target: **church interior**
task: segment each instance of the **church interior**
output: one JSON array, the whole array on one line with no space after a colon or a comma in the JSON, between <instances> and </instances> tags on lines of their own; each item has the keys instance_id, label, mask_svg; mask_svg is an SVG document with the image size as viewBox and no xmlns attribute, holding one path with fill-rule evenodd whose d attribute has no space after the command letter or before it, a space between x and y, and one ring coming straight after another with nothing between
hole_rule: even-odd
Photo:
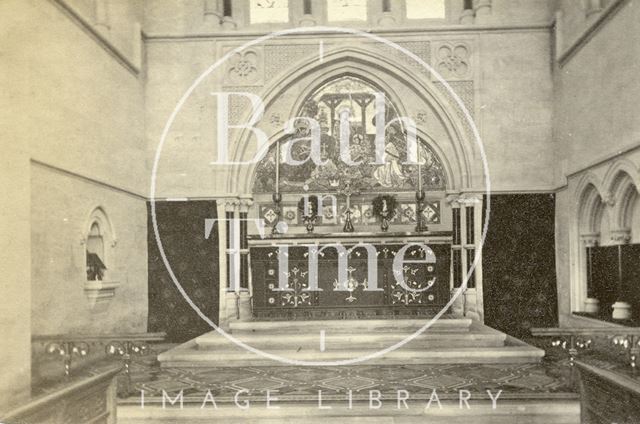
<instances>
[{"instance_id":1,"label":"church interior","mask_svg":"<svg viewBox=\"0 0 640 424\"><path fill-rule=\"evenodd\" d=\"M631 0L6 0L0 2L1 112L2 258L0 318L0 423L36 423L347 422L396 423L640 423L640 376L636 373L640 345L640 87L640 3Z\"/></svg>"}]
</instances>

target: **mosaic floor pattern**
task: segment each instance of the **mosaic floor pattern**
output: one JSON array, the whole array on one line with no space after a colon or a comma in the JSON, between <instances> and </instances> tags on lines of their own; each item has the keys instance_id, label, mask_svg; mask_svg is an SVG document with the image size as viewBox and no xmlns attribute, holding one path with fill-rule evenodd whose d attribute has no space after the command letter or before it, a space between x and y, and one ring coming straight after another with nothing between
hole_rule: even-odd
<instances>
[{"instance_id":1,"label":"mosaic floor pattern","mask_svg":"<svg viewBox=\"0 0 640 424\"><path fill-rule=\"evenodd\" d=\"M154 359L154 355L138 359L132 364L132 383L130 394L123 402L139 402L140 391L144 390L145 402L161 401L163 390L169 395L174 396L182 390L185 401L201 402L209 390L218 402L232 402L235 394L243 389L245 396L264 399L267 391L280 400L289 401L317 401L319 390L325 400L343 400L350 390L354 400L368 399L370 390L379 390L383 397L395 397L398 390L407 390L413 399L429 399L434 389L441 399L458 398L458 390L468 390L476 396L489 398L485 390L491 390L494 395L502 389L502 398L543 397L576 397L570 382L570 373L566 361L545 361L541 364L427 365L366 365L314 367L275 366L271 367L160 368ZM125 381L122 377L119 382L121 395L125 393Z\"/></svg>"},{"instance_id":2,"label":"mosaic floor pattern","mask_svg":"<svg viewBox=\"0 0 640 424\"><path fill-rule=\"evenodd\" d=\"M459 390L469 390L475 398L488 398L487 389L495 395L501 389L501 399L512 399L577 398L577 390L572 386L571 371L565 352L550 349L540 364L406 365L366 365L315 367L293 367L283 366L261 367L177 368L161 368L155 358L157 354L174 346L165 344L153 346L149 355L135 358L131 366L131 386L127 389L127 380L123 373L118 378L118 391L121 403L136 403L140 401L140 393L144 390L146 403L161 402L163 391L173 397L182 390L185 402L201 402L209 390L218 403L233 402L235 393L242 390L245 398L264 400L267 390L281 401L317 401L319 390L325 400L344 400L350 390L353 400L368 399L370 390L380 390L383 399L396 397L398 390L407 390L413 399L429 399L434 389L440 399L457 398ZM623 356L611 350L595 349L580 355L580 360L640 381L640 375L629 367ZM74 370L75 379L97 374L113 366L114 360L97 363L86 369ZM38 389L41 394L53 390L55 386ZM537 340L539 347L545 346Z\"/></svg>"}]
</instances>

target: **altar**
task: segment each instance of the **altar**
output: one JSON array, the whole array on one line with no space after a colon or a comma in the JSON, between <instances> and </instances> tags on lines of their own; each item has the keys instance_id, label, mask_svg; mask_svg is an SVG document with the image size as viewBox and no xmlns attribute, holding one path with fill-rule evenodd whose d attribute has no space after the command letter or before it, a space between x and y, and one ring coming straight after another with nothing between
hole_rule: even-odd
<instances>
[{"instance_id":1,"label":"altar","mask_svg":"<svg viewBox=\"0 0 640 424\"><path fill-rule=\"evenodd\" d=\"M234 321L269 320L336 319L434 316L454 298L448 313L483 321L481 258L477 254L482 239L483 197L481 190L469 188L469 174L451 166L455 152L446 153L451 141L445 132L437 132L438 122L432 121L428 131L401 114L402 110L388 94L369 81L354 75L341 75L315 86L296 107L286 131L274 135L255 164L238 170L237 178L244 181L244 194L219 205L218 216L226 218L226 231L220 231L220 247L227 255L220 268L221 291L220 296L220 324L228 329Z\"/></svg>"},{"instance_id":2,"label":"altar","mask_svg":"<svg viewBox=\"0 0 640 424\"><path fill-rule=\"evenodd\" d=\"M427 234L403 233L370 233L301 234L274 238L249 237L249 250L251 266L251 296L253 300L253 317L261 319L341 319L396 316L401 317L434 315L447 305L451 288L450 273L451 234L447 232L435 232ZM394 261L402 275L397 278L394 274ZM340 275L340 268L347 270L345 276ZM318 252L316 261L312 260L313 252ZM317 281L309 280L315 271ZM280 281L279 272L284 278Z\"/></svg>"}]
</instances>

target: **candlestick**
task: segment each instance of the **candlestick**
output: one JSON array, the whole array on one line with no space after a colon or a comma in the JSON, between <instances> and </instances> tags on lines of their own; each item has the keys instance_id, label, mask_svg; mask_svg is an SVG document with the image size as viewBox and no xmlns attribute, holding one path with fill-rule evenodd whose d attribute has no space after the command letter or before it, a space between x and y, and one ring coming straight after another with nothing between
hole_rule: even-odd
<instances>
[{"instance_id":1,"label":"candlestick","mask_svg":"<svg viewBox=\"0 0 640 424\"><path fill-rule=\"evenodd\" d=\"M279 175L280 171L279 167L280 163L280 142L276 140L276 144L275 165L275 192L279 194Z\"/></svg>"},{"instance_id":2,"label":"candlestick","mask_svg":"<svg viewBox=\"0 0 640 424\"><path fill-rule=\"evenodd\" d=\"M425 193L421 190L416 192L416 232L421 232L428 231L428 227L424 223L424 218L423 214L424 208Z\"/></svg>"}]
</instances>

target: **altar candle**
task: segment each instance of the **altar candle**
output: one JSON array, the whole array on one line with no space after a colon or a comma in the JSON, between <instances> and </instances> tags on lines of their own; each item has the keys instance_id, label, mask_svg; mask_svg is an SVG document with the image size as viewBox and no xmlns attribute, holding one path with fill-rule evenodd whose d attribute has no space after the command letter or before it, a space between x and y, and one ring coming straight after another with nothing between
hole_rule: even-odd
<instances>
[{"instance_id":1,"label":"altar candle","mask_svg":"<svg viewBox=\"0 0 640 424\"><path fill-rule=\"evenodd\" d=\"M419 160L418 165L418 192L421 193L422 191L422 181L421 164Z\"/></svg>"},{"instance_id":2,"label":"altar candle","mask_svg":"<svg viewBox=\"0 0 640 424\"><path fill-rule=\"evenodd\" d=\"M279 192L279 176L280 168L279 170L280 160L280 142L276 140L275 168L276 166L275 173L275 191L277 195Z\"/></svg>"}]
</instances>

